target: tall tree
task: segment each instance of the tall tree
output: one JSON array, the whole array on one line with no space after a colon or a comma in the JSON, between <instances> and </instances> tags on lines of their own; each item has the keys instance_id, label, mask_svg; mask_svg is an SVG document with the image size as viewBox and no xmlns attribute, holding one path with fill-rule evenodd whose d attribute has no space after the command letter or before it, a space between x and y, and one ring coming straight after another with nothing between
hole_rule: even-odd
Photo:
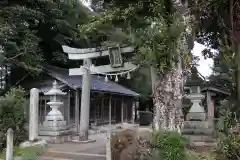
<instances>
[{"instance_id":1,"label":"tall tree","mask_svg":"<svg viewBox=\"0 0 240 160\"><path fill-rule=\"evenodd\" d=\"M116 1L106 1L102 2L102 7L97 7L100 12L98 16L94 16L92 22L84 25L80 25L79 28L82 35L86 35L90 39L96 39L96 34L102 42L103 40L105 45L111 45L113 42L116 43L132 45L136 46L136 55L133 60L142 66L146 66L155 68L157 72L154 93L153 95L155 108L154 123L156 129L164 128L173 129L179 128L183 117L181 116L182 112L181 104L183 93L183 84L184 77L183 73L184 69L183 66L190 63L190 52L186 43L186 38L187 34L185 30L186 29L183 17L177 9L173 5L172 1L165 0L121 1L114 0ZM110 44L106 42L107 40Z\"/></svg>"}]
</instances>

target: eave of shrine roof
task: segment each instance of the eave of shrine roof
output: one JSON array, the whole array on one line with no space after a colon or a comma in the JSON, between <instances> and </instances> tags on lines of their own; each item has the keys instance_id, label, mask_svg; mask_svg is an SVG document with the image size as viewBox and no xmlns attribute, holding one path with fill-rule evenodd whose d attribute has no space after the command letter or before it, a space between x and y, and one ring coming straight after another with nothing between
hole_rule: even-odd
<instances>
[{"instance_id":1,"label":"eave of shrine roof","mask_svg":"<svg viewBox=\"0 0 240 160\"><path fill-rule=\"evenodd\" d=\"M95 91L108 92L118 94L135 97L139 96L139 94L123 86L111 81L105 82L105 81L104 77L99 77L95 75L91 75L91 82L92 82L91 86L91 90ZM46 73L60 81L66 84L70 87L74 89L82 88L82 76L69 76L69 74L68 69L61 68L53 66L45 65L44 64L44 69Z\"/></svg>"}]
</instances>

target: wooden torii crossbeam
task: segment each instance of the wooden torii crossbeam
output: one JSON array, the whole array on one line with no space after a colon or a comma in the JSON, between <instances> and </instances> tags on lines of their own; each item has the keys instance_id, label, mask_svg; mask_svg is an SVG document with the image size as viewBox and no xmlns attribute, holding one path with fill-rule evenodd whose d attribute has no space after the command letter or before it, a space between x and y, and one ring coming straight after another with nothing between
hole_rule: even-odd
<instances>
[{"instance_id":1,"label":"wooden torii crossbeam","mask_svg":"<svg viewBox=\"0 0 240 160\"><path fill-rule=\"evenodd\" d=\"M133 53L134 51L134 47L130 46L126 47L112 46L114 47L108 47L108 49L87 48L81 49L73 48L63 45L62 47L64 52L68 54L68 58L72 60L83 60L83 66L79 68L75 68L69 69L69 75L83 75L82 82L81 108L80 125L80 132L79 129L79 110L75 117L75 122L77 127L77 131L79 131L79 140L88 140L89 120L90 98L91 82L91 78L90 74L96 74L126 71L131 70L135 68L137 68L138 67L130 62L127 62L123 63L123 60L121 54ZM94 66L91 62L91 59L100 57L104 57L102 56L109 56L111 65Z\"/></svg>"}]
</instances>

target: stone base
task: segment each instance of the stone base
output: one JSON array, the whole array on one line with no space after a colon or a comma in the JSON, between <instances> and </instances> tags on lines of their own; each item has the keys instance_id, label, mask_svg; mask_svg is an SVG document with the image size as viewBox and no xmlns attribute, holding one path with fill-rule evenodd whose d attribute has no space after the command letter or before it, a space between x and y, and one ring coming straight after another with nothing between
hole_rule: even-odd
<instances>
[{"instance_id":1,"label":"stone base","mask_svg":"<svg viewBox=\"0 0 240 160\"><path fill-rule=\"evenodd\" d=\"M66 125L66 121L44 121L42 126L39 127L39 138L43 139L51 143L62 143L67 141L71 141L72 137L72 132Z\"/></svg>"},{"instance_id":2,"label":"stone base","mask_svg":"<svg viewBox=\"0 0 240 160\"><path fill-rule=\"evenodd\" d=\"M184 121L184 128L189 129L202 129L211 128L211 126L210 126L208 121Z\"/></svg>"},{"instance_id":3,"label":"stone base","mask_svg":"<svg viewBox=\"0 0 240 160\"><path fill-rule=\"evenodd\" d=\"M198 142L201 143L214 143L215 141L213 133L214 129L213 129L212 125L210 125L208 121L185 121L184 124L184 128L183 126L182 132L183 136L187 138L189 140L190 144Z\"/></svg>"},{"instance_id":4,"label":"stone base","mask_svg":"<svg viewBox=\"0 0 240 160\"><path fill-rule=\"evenodd\" d=\"M42 130L46 130L49 131L47 130L53 131L51 130L55 131L64 130L68 130L67 128L66 121L44 121L42 125L39 127L40 131Z\"/></svg>"},{"instance_id":5,"label":"stone base","mask_svg":"<svg viewBox=\"0 0 240 160\"><path fill-rule=\"evenodd\" d=\"M189 112L186 117L187 120L190 121L192 120L197 121L195 120L201 121L205 121L206 119L206 113L202 112Z\"/></svg>"},{"instance_id":6,"label":"stone base","mask_svg":"<svg viewBox=\"0 0 240 160\"><path fill-rule=\"evenodd\" d=\"M45 140L49 143L57 143L57 144L71 141L72 140L72 136L70 135L60 135L58 136L39 136L39 138Z\"/></svg>"},{"instance_id":7,"label":"stone base","mask_svg":"<svg viewBox=\"0 0 240 160\"><path fill-rule=\"evenodd\" d=\"M182 131L183 134L200 135L213 135L213 126L208 123L210 122L206 121L185 121L184 124Z\"/></svg>"},{"instance_id":8,"label":"stone base","mask_svg":"<svg viewBox=\"0 0 240 160\"><path fill-rule=\"evenodd\" d=\"M67 135L71 135L72 131L70 130L40 130L39 133L40 136L58 136Z\"/></svg>"}]
</instances>

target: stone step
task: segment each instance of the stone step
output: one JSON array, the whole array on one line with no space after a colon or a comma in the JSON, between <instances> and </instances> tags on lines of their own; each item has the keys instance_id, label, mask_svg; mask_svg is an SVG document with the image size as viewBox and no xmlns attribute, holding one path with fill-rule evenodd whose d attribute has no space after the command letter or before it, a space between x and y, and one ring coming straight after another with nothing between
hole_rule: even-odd
<instances>
[{"instance_id":1,"label":"stone step","mask_svg":"<svg viewBox=\"0 0 240 160\"><path fill-rule=\"evenodd\" d=\"M191 142L215 142L216 141L212 136L204 135L186 135L185 133L184 137L185 137Z\"/></svg>"},{"instance_id":2,"label":"stone step","mask_svg":"<svg viewBox=\"0 0 240 160\"><path fill-rule=\"evenodd\" d=\"M212 135L213 133L213 129L210 128L198 129L184 128L182 131L183 134L191 134L196 135L194 134L200 135L198 134L207 135Z\"/></svg>"},{"instance_id":3,"label":"stone step","mask_svg":"<svg viewBox=\"0 0 240 160\"><path fill-rule=\"evenodd\" d=\"M217 145L217 143L215 142L192 142L192 145L195 147L205 147L203 146L210 147L216 147Z\"/></svg>"},{"instance_id":4,"label":"stone step","mask_svg":"<svg viewBox=\"0 0 240 160\"><path fill-rule=\"evenodd\" d=\"M188 149L195 151L193 152L199 152L197 153L204 152L208 152L213 150L217 147L217 143L215 142L192 142L188 147Z\"/></svg>"}]
</instances>

